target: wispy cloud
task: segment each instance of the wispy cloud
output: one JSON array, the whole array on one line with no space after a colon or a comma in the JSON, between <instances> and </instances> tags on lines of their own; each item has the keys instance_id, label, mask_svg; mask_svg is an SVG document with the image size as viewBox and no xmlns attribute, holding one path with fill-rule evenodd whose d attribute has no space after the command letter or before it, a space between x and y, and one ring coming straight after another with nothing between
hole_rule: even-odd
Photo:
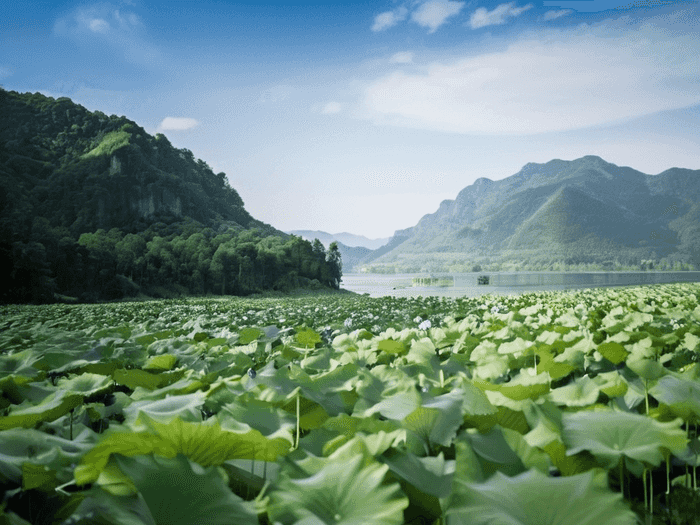
<instances>
[{"instance_id":1,"label":"wispy cloud","mask_svg":"<svg viewBox=\"0 0 700 525\"><path fill-rule=\"evenodd\" d=\"M574 12L573 10L569 9L561 9L559 10L550 10L546 12L543 16L544 20L547 21L553 20L570 14Z\"/></svg>"},{"instance_id":2,"label":"wispy cloud","mask_svg":"<svg viewBox=\"0 0 700 525\"><path fill-rule=\"evenodd\" d=\"M509 3L501 4L489 12L484 6L479 8L471 14L470 23L471 29L476 29L492 25L500 25L506 23L507 19L518 16L524 12L532 8L532 3L518 8L513 1Z\"/></svg>"},{"instance_id":3,"label":"wispy cloud","mask_svg":"<svg viewBox=\"0 0 700 525\"><path fill-rule=\"evenodd\" d=\"M339 113L342 109L342 105L340 103L333 101L326 103L322 110L321 109L322 114L335 114Z\"/></svg>"},{"instance_id":4,"label":"wispy cloud","mask_svg":"<svg viewBox=\"0 0 700 525\"><path fill-rule=\"evenodd\" d=\"M12 75L12 71L9 69L5 67L0 66L0 79L2 79L8 77Z\"/></svg>"},{"instance_id":5,"label":"wispy cloud","mask_svg":"<svg viewBox=\"0 0 700 525\"><path fill-rule=\"evenodd\" d=\"M375 17L374 23L371 29L375 32L382 31L389 28L406 19L408 11L405 7L401 7L394 10L381 13Z\"/></svg>"},{"instance_id":6,"label":"wispy cloud","mask_svg":"<svg viewBox=\"0 0 700 525\"><path fill-rule=\"evenodd\" d=\"M160 51L145 38L143 22L137 14L128 9L122 9L117 5L105 3L82 6L56 20L53 28L54 34L81 42L87 45L101 44L111 46L121 50L125 59L130 62L144 64L154 64L161 55Z\"/></svg>"},{"instance_id":7,"label":"wispy cloud","mask_svg":"<svg viewBox=\"0 0 700 525\"><path fill-rule=\"evenodd\" d=\"M667 20L647 19L644 25L625 25L625 21L557 30L551 29L534 36L523 36L505 50L428 66L422 73L394 72L369 84L364 93L362 114L378 123L470 134L529 134L585 128L700 103L700 52L700 36L688 23L684 29L664 27Z\"/></svg>"},{"instance_id":8,"label":"wispy cloud","mask_svg":"<svg viewBox=\"0 0 700 525\"><path fill-rule=\"evenodd\" d=\"M408 51L400 52L394 54L390 59L390 63L394 63L407 64L413 62L413 53Z\"/></svg>"},{"instance_id":9,"label":"wispy cloud","mask_svg":"<svg viewBox=\"0 0 700 525\"><path fill-rule=\"evenodd\" d=\"M167 130L176 131L181 131L190 129L195 127L199 125L199 123L196 119L192 118L178 117L165 117L159 126L158 129L163 131Z\"/></svg>"},{"instance_id":10,"label":"wispy cloud","mask_svg":"<svg viewBox=\"0 0 700 525\"><path fill-rule=\"evenodd\" d=\"M445 0L431 0L421 4L411 15L411 20L420 25L429 28L429 33L433 33L451 17L457 15L461 11L465 4L464 2Z\"/></svg>"},{"instance_id":11,"label":"wispy cloud","mask_svg":"<svg viewBox=\"0 0 700 525\"><path fill-rule=\"evenodd\" d=\"M258 101L260 103L277 103L286 100L289 96L291 90L290 86L284 85L276 85L262 92Z\"/></svg>"}]
</instances>

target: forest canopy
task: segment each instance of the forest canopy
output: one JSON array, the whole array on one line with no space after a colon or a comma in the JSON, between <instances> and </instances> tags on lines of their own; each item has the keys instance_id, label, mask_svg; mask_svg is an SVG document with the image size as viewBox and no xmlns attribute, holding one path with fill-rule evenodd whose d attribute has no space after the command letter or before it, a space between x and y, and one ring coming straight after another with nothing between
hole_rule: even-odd
<instances>
[{"instance_id":1,"label":"forest canopy","mask_svg":"<svg viewBox=\"0 0 700 525\"><path fill-rule=\"evenodd\" d=\"M82 301L113 299L138 295L209 294L243 295L266 290L288 290L316 282L316 286L339 288L343 268L337 245L325 250L323 245L285 234L251 217L238 193L232 188L225 173L214 173L210 166L187 149L176 149L163 134L152 136L128 118L89 111L65 97L57 99L36 94L0 90L0 256L10 270L0 289L1 302L50 302L63 296Z\"/></svg>"}]
</instances>

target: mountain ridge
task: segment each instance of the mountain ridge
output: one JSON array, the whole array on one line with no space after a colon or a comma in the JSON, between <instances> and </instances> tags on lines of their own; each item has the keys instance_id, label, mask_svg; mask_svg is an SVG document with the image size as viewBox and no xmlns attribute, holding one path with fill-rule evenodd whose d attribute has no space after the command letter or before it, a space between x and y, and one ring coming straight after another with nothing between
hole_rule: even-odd
<instances>
[{"instance_id":1,"label":"mountain ridge","mask_svg":"<svg viewBox=\"0 0 700 525\"><path fill-rule=\"evenodd\" d=\"M657 175L648 175L627 166L617 166L594 154L569 161L556 159L543 163L527 163L514 175L495 181L482 176L460 191L455 198L443 201L434 213L424 215L414 226L396 231L390 242L394 247L380 256L367 258L363 263L377 267L393 267L399 270L466 268L479 261L499 263L521 259L521 268L546 269L561 260L574 264L600 264L623 258L629 264L649 259L675 264L700 266L700 237L690 220L696 203L700 201L700 170L670 168ZM534 229L547 233L537 244L533 236Z\"/></svg>"}]
</instances>

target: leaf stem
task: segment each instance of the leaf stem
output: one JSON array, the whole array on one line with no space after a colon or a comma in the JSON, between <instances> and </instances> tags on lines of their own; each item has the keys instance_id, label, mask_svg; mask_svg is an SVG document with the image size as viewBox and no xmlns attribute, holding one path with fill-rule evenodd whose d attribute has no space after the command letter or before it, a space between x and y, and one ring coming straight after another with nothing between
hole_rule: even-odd
<instances>
[{"instance_id":1,"label":"leaf stem","mask_svg":"<svg viewBox=\"0 0 700 525\"><path fill-rule=\"evenodd\" d=\"M296 450L297 449L299 445L300 433L300 401L299 392L297 392L296 401L296 441L294 449Z\"/></svg>"}]
</instances>

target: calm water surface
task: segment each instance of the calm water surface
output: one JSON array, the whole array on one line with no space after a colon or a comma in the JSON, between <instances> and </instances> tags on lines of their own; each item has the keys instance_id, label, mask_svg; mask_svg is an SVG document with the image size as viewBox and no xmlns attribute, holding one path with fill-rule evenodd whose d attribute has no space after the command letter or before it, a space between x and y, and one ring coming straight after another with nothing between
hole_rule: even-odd
<instances>
[{"instance_id":1,"label":"calm water surface","mask_svg":"<svg viewBox=\"0 0 700 525\"><path fill-rule=\"evenodd\" d=\"M452 276L455 284L447 287L429 286L412 286L413 277L426 277L426 274L398 274L388 275L355 273L343 274L341 288L360 294L368 293L371 297L392 296L422 296L472 297L490 293L496 295L514 295L536 291L555 291L588 288L624 286L636 286L644 284L657 284L679 282L700 282L700 272L593 272L579 273L557 272L477 272L479 273L433 274L434 277ZM489 275L490 285L477 285L478 275Z\"/></svg>"}]
</instances>

